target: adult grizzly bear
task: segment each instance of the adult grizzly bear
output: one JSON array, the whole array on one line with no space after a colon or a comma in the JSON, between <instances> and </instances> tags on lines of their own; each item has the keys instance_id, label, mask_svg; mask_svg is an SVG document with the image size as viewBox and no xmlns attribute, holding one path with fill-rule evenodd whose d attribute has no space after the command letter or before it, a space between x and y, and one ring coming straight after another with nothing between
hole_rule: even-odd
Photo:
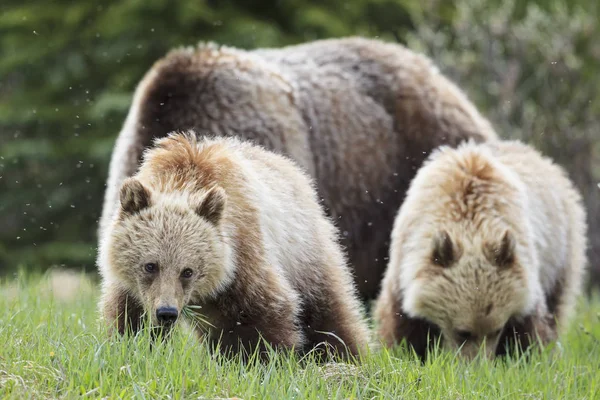
<instances>
[{"instance_id":1,"label":"adult grizzly bear","mask_svg":"<svg viewBox=\"0 0 600 400\"><path fill-rule=\"evenodd\" d=\"M462 346L461 355L472 358L485 340L488 357L504 354L518 345L524 350L539 338L543 345L555 340L568 323L577 297L580 293L586 258L586 230L585 213L579 193L562 169L530 146L514 141L481 144L465 143L454 149L443 147L433 153L416 175L395 221L390 249L390 261L375 310L380 338L390 347L404 338L423 358L427 351L427 332L430 340L440 336L445 347L456 349Z\"/></svg>"},{"instance_id":2,"label":"adult grizzly bear","mask_svg":"<svg viewBox=\"0 0 600 400\"><path fill-rule=\"evenodd\" d=\"M195 129L199 134L235 136L252 141L296 160L316 181L319 194L342 234L342 243L347 249L361 295L366 299L375 298L385 268L393 219L411 179L424 159L433 148L443 144L454 146L468 138L483 141L497 137L492 128L458 87L440 73L428 58L399 45L363 38L352 37L323 40L276 49L241 50L208 43L192 48L174 50L154 65L139 84L122 130L116 142L111 162L100 231L106 226L117 201L120 184L137 170L143 151L153 140L175 130Z\"/></svg>"},{"instance_id":3,"label":"adult grizzly bear","mask_svg":"<svg viewBox=\"0 0 600 400\"><path fill-rule=\"evenodd\" d=\"M156 146L149 149L138 172L123 182L114 218L105 228L99 251L99 263L103 281L101 308L107 324L122 334L128 325L135 332L143 323L142 314L148 313L154 326L171 327L187 306L197 307L211 326L197 325L199 333L204 334L223 351L246 354L261 347L259 334L272 346L300 350L323 349L322 343L328 343L339 355L357 354L368 347L369 331L351 274L337 240L337 231L322 209L310 178L289 159L235 138L200 139L193 133L174 134L156 141Z\"/></svg>"}]
</instances>

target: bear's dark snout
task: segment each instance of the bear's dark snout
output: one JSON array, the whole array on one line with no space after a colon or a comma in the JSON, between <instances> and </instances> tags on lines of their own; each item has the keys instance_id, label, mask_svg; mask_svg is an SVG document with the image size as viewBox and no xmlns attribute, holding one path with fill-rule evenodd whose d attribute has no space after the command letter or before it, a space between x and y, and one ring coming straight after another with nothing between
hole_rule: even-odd
<instances>
[{"instance_id":1,"label":"bear's dark snout","mask_svg":"<svg viewBox=\"0 0 600 400\"><path fill-rule=\"evenodd\" d=\"M163 325L171 325L177 320L178 316L178 310L174 307L161 307L157 309L156 314L158 321Z\"/></svg>"}]
</instances>

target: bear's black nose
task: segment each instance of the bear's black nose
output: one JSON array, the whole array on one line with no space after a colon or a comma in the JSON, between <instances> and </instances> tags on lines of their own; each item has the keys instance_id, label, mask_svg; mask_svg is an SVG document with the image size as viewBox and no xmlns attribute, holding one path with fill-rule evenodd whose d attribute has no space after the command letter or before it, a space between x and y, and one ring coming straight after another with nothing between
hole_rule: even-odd
<instances>
[{"instance_id":1,"label":"bear's black nose","mask_svg":"<svg viewBox=\"0 0 600 400\"><path fill-rule=\"evenodd\" d=\"M176 308L172 307L160 307L162 308L158 308L156 312L157 318L160 323L164 325L169 325L174 323L178 317L178 311Z\"/></svg>"}]
</instances>

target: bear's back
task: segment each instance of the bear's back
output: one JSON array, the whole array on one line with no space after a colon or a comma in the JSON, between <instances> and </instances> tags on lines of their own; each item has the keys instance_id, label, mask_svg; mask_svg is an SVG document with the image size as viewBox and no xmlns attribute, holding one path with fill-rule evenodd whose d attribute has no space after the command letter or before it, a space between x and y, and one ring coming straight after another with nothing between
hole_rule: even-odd
<instances>
[{"instance_id":1,"label":"bear's back","mask_svg":"<svg viewBox=\"0 0 600 400\"><path fill-rule=\"evenodd\" d=\"M322 274L318 269L322 262L321 255L333 250L323 248L333 245L337 237L335 230L325 213L316 194L315 186L311 178L291 159L246 143L239 143L240 162L248 184L246 193L251 203L256 205L259 215L260 229L267 256L271 264L300 291L310 291L310 287L306 285L307 277L311 279ZM345 261L340 258L340 266ZM327 237L325 242L318 240Z\"/></svg>"},{"instance_id":2,"label":"bear's back","mask_svg":"<svg viewBox=\"0 0 600 400\"><path fill-rule=\"evenodd\" d=\"M548 292L555 284L559 272L573 263L569 260L574 256L584 258L578 254L584 251L586 226L584 210L580 193L573 183L564 169L532 147L517 141L504 141L487 144L497 159L513 171L523 183L527 191L528 213L540 265L543 269L541 276L542 285Z\"/></svg>"}]
</instances>

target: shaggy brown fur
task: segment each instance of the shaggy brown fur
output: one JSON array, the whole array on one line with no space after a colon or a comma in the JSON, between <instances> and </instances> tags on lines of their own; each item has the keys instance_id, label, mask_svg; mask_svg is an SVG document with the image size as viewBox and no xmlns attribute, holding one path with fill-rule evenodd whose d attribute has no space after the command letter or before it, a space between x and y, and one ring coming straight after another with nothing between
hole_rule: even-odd
<instances>
[{"instance_id":1,"label":"shaggy brown fur","mask_svg":"<svg viewBox=\"0 0 600 400\"><path fill-rule=\"evenodd\" d=\"M433 153L416 175L395 221L389 263L375 311L380 337L389 347L405 338L423 358L427 345L424 331L431 330L433 339L440 334L446 347L455 349L462 346L462 355L473 357L485 341L488 356L505 354L519 344L524 350L539 338L543 345L555 340L568 322L576 299L580 292L585 265L586 235L585 212L578 192L562 169L530 147L518 142L495 142L484 144L465 143L456 149L444 147Z\"/></svg>"},{"instance_id":2,"label":"shaggy brown fur","mask_svg":"<svg viewBox=\"0 0 600 400\"><path fill-rule=\"evenodd\" d=\"M201 134L234 136L253 141L297 161L316 181L319 194L342 234L342 243L348 251L360 292L366 300L376 296L386 263L392 222L410 181L426 156L433 148L443 144L454 146L469 137L481 141L497 137L487 120L482 117L460 89L440 73L429 59L399 45L380 41L354 37L324 40L277 49L246 51L203 43L198 48L174 50L154 65L138 86L129 114L116 143L111 163L100 231L107 225L118 199L118 191L123 180L135 173L143 150L156 138L175 130L194 129Z\"/></svg>"},{"instance_id":3,"label":"shaggy brown fur","mask_svg":"<svg viewBox=\"0 0 600 400\"><path fill-rule=\"evenodd\" d=\"M207 333L211 341L221 340L221 350L235 352L254 351L260 334L271 346L311 350L324 341L340 352L356 355L368 345L369 333L350 272L338 243L335 229L319 204L310 179L291 160L233 138L199 139L192 133L163 137L146 153L139 172L123 182L113 219L104 230L99 253L99 264L103 279L102 311L107 322L123 333L127 324L134 331L140 328L140 318L144 310L150 314L153 324L159 325L161 307L171 307L180 315L184 307L199 308L212 327L198 326L198 330Z\"/></svg>"}]
</instances>

